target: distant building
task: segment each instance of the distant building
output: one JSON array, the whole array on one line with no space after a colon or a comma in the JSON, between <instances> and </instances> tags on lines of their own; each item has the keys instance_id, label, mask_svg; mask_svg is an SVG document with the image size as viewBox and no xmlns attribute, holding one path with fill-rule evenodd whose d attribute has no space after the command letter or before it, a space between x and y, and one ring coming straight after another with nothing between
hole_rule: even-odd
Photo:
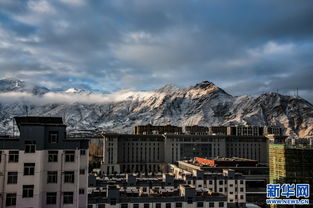
<instances>
[{"instance_id":1,"label":"distant building","mask_svg":"<svg viewBox=\"0 0 313 208\"><path fill-rule=\"evenodd\" d=\"M148 125L141 125L135 126L135 134L138 135L144 135L167 134L182 134L182 127L174 126L170 125L160 126L154 126L150 124L146 124Z\"/></svg>"},{"instance_id":2,"label":"distant building","mask_svg":"<svg viewBox=\"0 0 313 208\"><path fill-rule=\"evenodd\" d=\"M269 156L270 178L270 183L278 184L282 184L286 183L291 184L310 184L310 207L313 206L312 202L313 198L313 159L313 139L288 139L286 140L272 140L269 146ZM285 207L285 205L281 205L279 206L271 206L274 207ZM292 208L292 205L288 206Z\"/></svg>"},{"instance_id":3,"label":"distant building","mask_svg":"<svg viewBox=\"0 0 313 208\"><path fill-rule=\"evenodd\" d=\"M168 163L174 163L181 160L188 160L198 156L207 158L220 156L221 157L238 157L256 160L260 163L268 163L268 138L263 136L231 136L187 135L177 135L173 134L161 135L140 135L118 134L103 134L103 161L101 167L102 174L126 173L141 172L147 173L152 172L166 172Z\"/></svg>"},{"instance_id":4,"label":"distant building","mask_svg":"<svg viewBox=\"0 0 313 208\"><path fill-rule=\"evenodd\" d=\"M88 141L83 139L66 138L66 127L61 118L57 117L15 117L16 122L20 133L20 137L14 138L4 137L0 139L0 207L65 207L72 208L80 207L82 208L87 206L88 154Z\"/></svg>"},{"instance_id":5,"label":"distant building","mask_svg":"<svg viewBox=\"0 0 313 208\"><path fill-rule=\"evenodd\" d=\"M194 135L215 135L242 136L263 136L267 135L282 136L283 132L282 128L275 126L251 126L247 125L229 126L213 126L207 127L203 126L199 126L195 125L197 126L186 126L185 129L185 134Z\"/></svg>"},{"instance_id":6,"label":"distant building","mask_svg":"<svg viewBox=\"0 0 313 208\"><path fill-rule=\"evenodd\" d=\"M193 126L185 126L185 134L194 135L209 135L209 127L195 125Z\"/></svg>"},{"instance_id":7,"label":"distant building","mask_svg":"<svg viewBox=\"0 0 313 208\"><path fill-rule=\"evenodd\" d=\"M240 158L236 157L228 158L223 158L219 157L206 159L206 158L195 157L194 160L184 161L178 161L178 166L177 164L176 170L183 171L183 170L191 172L194 171L202 171L206 173L222 173L224 169L231 169L236 172L241 173L245 177L246 185L246 202L257 203L258 205L265 206L266 193L266 186L269 181L269 169L267 166L260 164L255 160Z\"/></svg>"},{"instance_id":8,"label":"distant building","mask_svg":"<svg viewBox=\"0 0 313 208\"><path fill-rule=\"evenodd\" d=\"M270 183L307 183L313 185L313 141L308 139L292 139L282 143L273 143L269 144L269 155L270 177Z\"/></svg>"},{"instance_id":9,"label":"distant building","mask_svg":"<svg viewBox=\"0 0 313 208\"><path fill-rule=\"evenodd\" d=\"M120 207L161 208L173 208L180 207L184 208L203 207L245 207L244 177L230 170L225 170L224 173L203 174L197 173L194 175L189 173L180 175L175 178L175 176L171 174L163 174L163 178L138 178L132 175L126 175L126 178L97 179L93 181L89 188L89 207L95 208L100 207L111 207L116 204ZM113 195L112 189L116 191ZM229 186L229 196L227 190ZM238 197L238 201L234 199Z\"/></svg>"},{"instance_id":10,"label":"distant building","mask_svg":"<svg viewBox=\"0 0 313 208\"><path fill-rule=\"evenodd\" d=\"M184 180L189 184L194 185L195 187L207 189L211 191L227 195L227 202L234 205L230 207L245 207L246 199L246 191L245 178L240 174L231 169L223 169L222 173L214 173L206 172L202 170L194 169L185 169L179 166L171 165L172 170L176 178L180 178Z\"/></svg>"}]
</instances>

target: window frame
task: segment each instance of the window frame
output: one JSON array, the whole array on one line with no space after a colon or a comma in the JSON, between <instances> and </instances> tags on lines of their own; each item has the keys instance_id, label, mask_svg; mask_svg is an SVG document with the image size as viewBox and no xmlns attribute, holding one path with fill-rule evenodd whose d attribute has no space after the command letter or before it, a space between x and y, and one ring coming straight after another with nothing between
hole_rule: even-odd
<instances>
[{"instance_id":1,"label":"window frame","mask_svg":"<svg viewBox=\"0 0 313 208\"><path fill-rule=\"evenodd\" d=\"M34 194L34 185L23 185L23 189L22 198L33 198Z\"/></svg>"},{"instance_id":2,"label":"window frame","mask_svg":"<svg viewBox=\"0 0 313 208\"><path fill-rule=\"evenodd\" d=\"M73 204L74 200L74 193L72 192L63 192L63 204ZM68 200L70 201L67 201Z\"/></svg>"},{"instance_id":3,"label":"window frame","mask_svg":"<svg viewBox=\"0 0 313 208\"><path fill-rule=\"evenodd\" d=\"M74 171L65 171L64 174L64 183L74 183L75 181L75 175Z\"/></svg>"},{"instance_id":4,"label":"window frame","mask_svg":"<svg viewBox=\"0 0 313 208\"><path fill-rule=\"evenodd\" d=\"M6 193L5 204L5 206L14 206L16 205L17 193Z\"/></svg>"},{"instance_id":5,"label":"window frame","mask_svg":"<svg viewBox=\"0 0 313 208\"><path fill-rule=\"evenodd\" d=\"M24 163L24 176L31 176L35 175L35 163Z\"/></svg>"},{"instance_id":6,"label":"window frame","mask_svg":"<svg viewBox=\"0 0 313 208\"><path fill-rule=\"evenodd\" d=\"M46 204L48 205L52 205L57 203L57 192L46 192Z\"/></svg>"},{"instance_id":7,"label":"window frame","mask_svg":"<svg viewBox=\"0 0 313 208\"><path fill-rule=\"evenodd\" d=\"M19 151L9 151L8 162L11 163L18 163L19 161Z\"/></svg>"},{"instance_id":8,"label":"window frame","mask_svg":"<svg viewBox=\"0 0 313 208\"><path fill-rule=\"evenodd\" d=\"M24 146L25 144L24 153L35 153L36 151L36 141L32 141L29 140L25 141Z\"/></svg>"},{"instance_id":9,"label":"window frame","mask_svg":"<svg viewBox=\"0 0 313 208\"><path fill-rule=\"evenodd\" d=\"M18 180L18 172L8 172L7 177L7 184L17 184ZM12 175L9 174L16 174L12 176Z\"/></svg>"},{"instance_id":10,"label":"window frame","mask_svg":"<svg viewBox=\"0 0 313 208\"><path fill-rule=\"evenodd\" d=\"M58 171L47 171L47 184L51 184L58 183Z\"/></svg>"}]
</instances>

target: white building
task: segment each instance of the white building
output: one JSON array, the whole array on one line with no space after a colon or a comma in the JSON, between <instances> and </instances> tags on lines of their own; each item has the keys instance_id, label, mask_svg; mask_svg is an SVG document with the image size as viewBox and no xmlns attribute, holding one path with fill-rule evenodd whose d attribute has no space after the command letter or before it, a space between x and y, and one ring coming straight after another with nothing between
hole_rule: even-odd
<instances>
[{"instance_id":1,"label":"white building","mask_svg":"<svg viewBox=\"0 0 313 208\"><path fill-rule=\"evenodd\" d=\"M88 141L82 139L66 138L66 127L62 121L62 118L50 117L15 117L21 135L18 138L0 137L0 207L23 207L28 208L47 207L82 208L87 206L88 170Z\"/></svg>"}]
</instances>

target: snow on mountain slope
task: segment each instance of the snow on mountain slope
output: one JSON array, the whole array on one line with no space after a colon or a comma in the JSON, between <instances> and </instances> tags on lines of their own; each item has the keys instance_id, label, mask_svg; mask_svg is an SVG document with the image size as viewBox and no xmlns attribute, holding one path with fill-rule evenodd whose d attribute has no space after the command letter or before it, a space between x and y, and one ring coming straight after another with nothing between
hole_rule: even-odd
<instances>
[{"instance_id":1,"label":"snow on mountain slope","mask_svg":"<svg viewBox=\"0 0 313 208\"><path fill-rule=\"evenodd\" d=\"M81 90L72 88L63 92L53 92L46 89L16 80L6 81L0 80L0 133L12 133L12 117L19 115L28 115L51 116L62 116L70 130L81 129L100 129L117 132L132 133L135 125L151 123L155 125L171 124L180 126L191 125L235 125L239 124L256 125L276 125L287 128L285 133L300 137L313 136L313 105L299 97L286 96L275 93L263 94L257 97L247 96L234 97L210 82L205 81L188 88L179 88L170 84L152 91L122 91L110 94L93 93L85 90ZM7 101L12 98L3 96L11 92L24 93L21 99L17 93L11 103ZM39 90L34 92L34 88ZM18 100L22 99L22 103Z\"/></svg>"}]
</instances>

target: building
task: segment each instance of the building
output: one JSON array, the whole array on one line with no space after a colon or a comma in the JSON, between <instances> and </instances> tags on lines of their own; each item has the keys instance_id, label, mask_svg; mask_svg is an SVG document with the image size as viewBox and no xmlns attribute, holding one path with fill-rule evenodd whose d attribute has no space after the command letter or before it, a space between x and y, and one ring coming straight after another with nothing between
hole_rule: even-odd
<instances>
[{"instance_id":1,"label":"building","mask_svg":"<svg viewBox=\"0 0 313 208\"><path fill-rule=\"evenodd\" d=\"M142 207L140 208L149 207L153 208L156 207L165 208L174 207L245 207L244 194L244 179L241 175L229 170L225 170L224 173L205 174L195 173L195 175L189 173L187 174L182 174L175 178L175 176L171 174L163 174L163 178L139 178L133 175L127 174L125 178L98 179L90 180L89 195L89 207L113 207L113 205L123 207ZM235 192L237 185L239 189L239 200L236 201L232 199L233 195L232 190L233 188ZM113 186L116 191L115 200L111 205L110 196L110 190ZM229 196L227 191L228 185L230 189Z\"/></svg>"},{"instance_id":2,"label":"building","mask_svg":"<svg viewBox=\"0 0 313 208\"><path fill-rule=\"evenodd\" d=\"M230 158L223 158L219 157L206 159L206 158L195 157L194 160L184 161L178 161L177 165L174 169L181 171L187 171L191 172L196 171L202 171L205 173L222 173L224 169L231 169L238 173L240 173L244 176L245 180L246 194L246 201L251 203L255 203L261 206L265 206L266 194L266 186L269 182L269 168L262 164L260 164L255 160L234 157Z\"/></svg>"},{"instance_id":3,"label":"building","mask_svg":"<svg viewBox=\"0 0 313 208\"><path fill-rule=\"evenodd\" d=\"M146 124L148 125L141 125L135 126L135 134L138 135L147 135L164 134L182 134L182 127L172 126L173 125L158 126L154 126L150 124Z\"/></svg>"},{"instance_id":4,"label":"building","mask_svg":"<svg viewBox=\"0 0 313 208\"><path fill-rule=\"evenodd\" d=\"M313 190L313 139L295 139L277 140L273 139L269 145L269 156L270 178L270 183L273 184L310 184L310 189ZM313 206L312 202L313 198L313 192L311 191L309 199L310 199L310 207ZM291 204L290 206L282 205L276 206L272 205L271 207L293 207ZM297 207L303 207L298 205Z\"/></svg>"},{"instance_id":5,"label":"building","mask_svg":"<svg viewBox=\"0 0 313 208\"><path fill-rule=\"evenodd\" d=\"M88 170L88 140L66 137L66 127L61 118L57 117L15 117L16 122L21 136L15 138L7 137L0 138L0 194L1 192L0 201L1 207L44 207L51 208L56 207L73 208L80 207L82 208L87 206Z\"/></svg>"},{"instance_id":6,"label":"building","mask_svg":"<svg viewBox=\"0 0 313 208\"><path fill-rule=\"evenodd\" d=\"M246 196L245 179L242 174L238 173L231 169L223 169L223 173L213 173L207 172L200 170L195 169L189 170L184 169L172 164L171 168L176 178L181 178L189 184L194 185L195 187L207 189L211 191L226 195L227 197L227 202L230 207L245 207L246 200Z\"/></svg>"},{"instance_id":7,"label":"building","mask_svg":"<svg viewBox=\"0 0 313 208\"><path fill-rule=\"evenodd\" d=\"M185 126L185 134L194 135L209 135L209 127L194 125L192 126Z\"/></svg>"},{"instance_id":8,"label":"building","mask_svg":"<svg viewBox=\"0 0 313 208\"><path fill-rule=\"evenodd\" d=\"M179 188L173 189L153 189L148 193L144 192L140 192L136 189L126 190L119 186L108 186L107 190L104 196L104 193L99 194L91 193L89 196L89 201L88 208L113 208L117 207L126 208L187 208L206 207L227 208L226 196L221 194L213 193L201 189L197 189L193 186L189 185L180 185Z\"/></svg>"},{"instance_id":9,"label":"building","mask_svg":"<svg viewBox=\"0 0 313 208\"><path fill-rule=\"evenodd\" d=\"M253 126L243 125L240 125L236 126L212 126L208 127L202 126L186 126L185 129L185 134L198 135L220 135L239 136L263 136L271 134L271 135L278 136L282 136L283 132L282 128L275 126Z\"/></svg>"},{"instance_id":10,"label":"building","mask_svg":"<svg viewBox=\"0 0 313 208\"><path fill-rule=\"evenodd\" d=\"M288 139L285 141L276 143L275 141L269 144L269 152L270 182L273 183L307 183L313 185L313 139Z\"/></svg>"},{"instance_id":11,"label":"building","mask_svg":"<svg viewBox=\"0 0 313 208\"><path fill-rule=\"evenodd\" d=\"M147 173L152 172L167 172L167 163L174 163L178 161L192 159L195 157L232 157L246 158L256 160L260 163L268 163L268 138L263 136L235 136L197 135L177 135L173 134L161 135L140 135L118 134L104 134L103 143L103 161L101 167L102 174L126 173L141 172Z\"/></svg>"}]
</instances>

